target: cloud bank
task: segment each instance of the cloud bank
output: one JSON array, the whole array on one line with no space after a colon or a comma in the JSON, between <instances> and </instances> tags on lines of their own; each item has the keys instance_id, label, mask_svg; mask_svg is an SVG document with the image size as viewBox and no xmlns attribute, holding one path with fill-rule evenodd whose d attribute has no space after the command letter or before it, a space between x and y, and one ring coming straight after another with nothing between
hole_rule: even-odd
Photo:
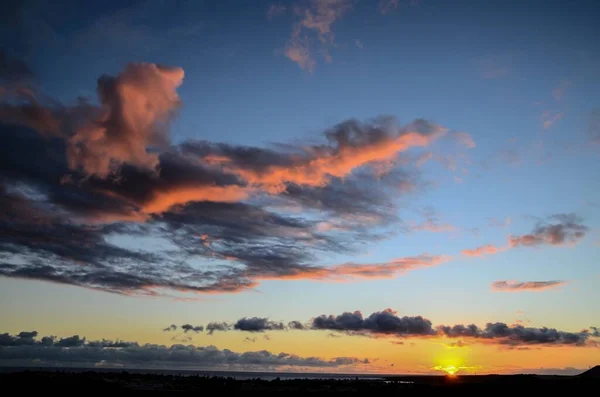
<instances>
[{"instance_id":1,"label":"cloud bank","mask_svg":"<svg viewBox=\"0 0 600 397\"><path fill-rule=\"evenodd\" d=\"M107 340L89 341L77 335L57 340L53 335L37 339L37 331L23 332L15 336L5 333L0 335L0 361L5 365L29 365L42 366L51 365L139 367L146 368L170 366L171 368L184 367L219 369L267 369L302 368L343 368L358 364L368 364L370 360L351 357L339 357L328 359L317 357L304 357L287 353L274 353L264 350L239 353L226 349L221 350L214 346L199 346L176 344L171 346Z\"/></svg>"},{"instance_id":2,"label":"cloud bank","mask_svg":"<svg viewBox=\"0 0 600 397\"><path fill-rule=\"evenodd\" d=\"M412 269L436 265L444 261L445 257L426 254L381 263L316 265L321 253L351 254L363 245L386 237L391 226L398 224L396 200L420 184L412 151L418 151L446 135L448 129L421 119L403 125L387 116L365 121L347 120L324 130L322 142L308 145L282 143L260 148L196 140L172 143L168 128L182 105L177 90L185 78L183 69L144 63L129 64L118 76L101 76L97 82L98 104L84 98L68 105L31 91L14 90L0 98L0 198L0 276L48 281L127 295L178 296L182 293L234 293L257 287L263 279L299 279L338 281L367 278L390 278ZM302 25L328 37L330 16L326 6L316 5ZM3 69L3 82L31 78L25 64L10 64ZM126 239L132 244L119 244Z\"/></svg>"}]
</instances>

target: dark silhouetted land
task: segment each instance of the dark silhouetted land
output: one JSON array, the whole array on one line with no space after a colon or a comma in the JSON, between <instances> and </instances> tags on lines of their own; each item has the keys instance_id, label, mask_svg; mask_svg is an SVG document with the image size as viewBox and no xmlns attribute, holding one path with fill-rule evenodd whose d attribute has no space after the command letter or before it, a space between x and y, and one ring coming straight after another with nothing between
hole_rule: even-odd
<instances>
[{"instance_id":1,"label":"dark silhouetted land","mask_svg":"<svg viewBox=\"0 0 600 397\"><path fill-rule=\"evenodd\" d=\"M197 375L179 375L144 373L99 371L71 371L67 370L55 371L28 370L0 374L0 383L6 390L17 390L22 393L31 392L42 392L46 393L63 392L94 393L101 392L123 392L141 394L166 395L223 393L224 394L250 394L295 396L315 393L320 394L400 395L414 395L425 392L481 392L485 391L504 392L528 391L539 392L554 392L584 390L596 390L600 385L600 367L598 366L582 374L574 376L518 375L492 375L447 377L443 376L389 376L380 378L312 379L276 379L267 380L258 378L238 379L232 377Z\"/></svg>"}]
</instances>

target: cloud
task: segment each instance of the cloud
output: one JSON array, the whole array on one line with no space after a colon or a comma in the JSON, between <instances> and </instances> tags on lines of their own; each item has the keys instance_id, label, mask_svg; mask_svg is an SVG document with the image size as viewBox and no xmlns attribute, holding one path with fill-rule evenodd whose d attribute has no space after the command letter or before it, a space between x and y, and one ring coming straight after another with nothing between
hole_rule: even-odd
<instances>
[{"instance_id":1,"label":"cloud","mask_svg":"<svg viewBox=\"0 0 600 397\"><path fill-rule=\"evenodd\" d=\"M414 268L436 265L446 259L425 254L374 264L313 265L323 253L355 254L364 244L386 238L391 227L399 223L396 200L420 187L420 179L410 150L419 150L445 135L446 128L421 119L402 125L389 116L363 121L351 119L324 130L322 141L309 144L273 144L264 148L200 141L169 142L168 126L181 104L176 91L183 77L183 70L148 64L130 64L116 77L101 76L98 85L101 107L82 100L68 106L50 98L37 103L54 123L51 134L39 126L31 112L22 112L22 118L0 118L0 208L9 209L0 212L0 276L67 284L125 295L168 296L179 298L181 293L234 293L258 287L262 280L301 279L329 281L389 277ZM17 101L2 97L0 105L18 109L31 105L31 95ZM156 242L139 249L136 245L149 238ZM125 237L131 244L120 244Z\"/></svg>"},{"instance_id":2,"label":"cloud","mask_svg":"<svg viewBox=\"0 0 600 397\"><path fill-rule=\"evenodd\" d=\"M519 324L508 325L502 322L488 323L482 328L474 324L441 325L434 326L430 320L422 316L399 316L397 311L388 308L365 316L358 310L337 315L333 314L328 315L324 314L314 317L305 323L297 320L289 322L287 328L282 322L271 322L265 318L247 317L241 319L236 323L244 325L235 327L227 323L210 323L207 330L214 324L214 330L226 331L231 330L257 332L268 331L287 331L291 329L296 329L344 333L350 336L384 337L394 341L402 340L408 338L445 338L460 339L446 345L450 347L463 347L471 343L481 343L497 345L504 347L538 345L543 346L564 345L597 347L596 338L600 338L600 328L592 327L576 332L569 332L546 327L525 327Z\"/></svg>"},{"instance_id":3,"label":"cloud","mask_svg":"<svg viewBox=\"0 0 600 397\"><path fill-rule=\"evenodd\" d=\"M457 141L465 147L469 149L473 149L476 145L471 135L465 132L455 132L451 134Z\"/></svg>"},{"instance_id":4,"label":"cloud","mask_svg":"<svg viewBox=\"0 0 600 397\"><path fill-rule=\"evenodd\" d=\"M524 246L537 246L546 244L558 246L568 244L573 245L578 243L586 235L588 228L582 224L582 220L574 214L557 214L548 218L548 220L543 222L539 222L531 234L516 236L511 235L509 238L509 244L511 247Z\"/></svg>"},{"instance_id":5,"label":"cloud","mask_svg":"<svg viewBox=\"0 0 600 397\"><path fill-rule=\"evenodd\" d=\"M148 153L148 147L155 146L159 147L168 145L168 130L164 127L180 104L180 100L176 90L183 82L184 73L182 68L168 68L152 64L129 64L118 77L102 76L98 81L98 90L100 102L106 110L98 115L98 122L81 125L69 139L68 158L71 169L80 167L89 175L105 177L125 162L143 169L155 170L159 163L158 154Z\"/></svg>"},{"instance_id":6,"label":"cloud","mask_svg":"<svg viewBox=\"0 0 600 397\"><path fill-rule=\"evenodd\" d=\"M550 128L565 115L564 114L563 112L544 111L541 116L542 121L542 125L544 129L548 129Z\"/></svg>"},{"instance_id":7,"label":"cloud","mask_svg":"<svg viewBox=\"0 0 600 397\"><path fill-rule=\"evenodd\" d=\"M307 0L294 7L294 12L296 17L291 36L287 43L284 50L284 55L297 64L301 69L312 72L316 65L314 53L316 46L327 62L331 62L331 56L328 49L334 44L334 35L332 29L332 25L351 9L353 8L354 0Z\"/></svg>"},{"instance_id":8,"label":"cloud","mask_svg":"<svg viewBox=\"0 0 600 397\"><path fill-rule=\"evenodd\" d=\"M171 324L171 325L163 329L163 332L169 332L176 331L178 329L177 325L173 324Z\"/></svg>"},{"instance_id":9,"label":"cloud","mask_svg":"<svg viewBox=\"0 0 600 397\"><path fill-rule=\"evenodd\" d=\"M387 15L397 9L400 5L400 0L379 0L377 7L378 12L383 15ZM403 5L411 7L418 6L421 0L405 0Z\"/></svg>"},{"instance_id":10,"label":"cloud","mask_svg":"<svg viewBox=\"0 0 600 397\"><path fill-rule=\"evenodd\" d=\"M22 331L18 335L14 336L7 333L0 334L0 346L12 346L31 345L36 343L35 340L39 332L35 331Z\"/></svg>"},{"instance_id":11,"label":"cloud","mask_svg":"<svg viewBox=\"0 0 600 397\"><path fill-rule=\"evenodd\" d=\"M490 255L494 255L503 251L521 246L531 247L543 245L547 244L557 246L577 244L586 235L588 228L582 224L582 219L573 214L557 214L549 217L544 221L539 221L532 233L520 236L516 235L509 235L508 246L500 247L490 244L485 245L472 249L466 249L461 252L464 256L480 257ZM511 223L508 217L505 222L501 222L494 219L490 219L490 226L506 227Z\"/></svg>"},{"instance_id":12,"label":"cloud","mask_svg":"<svg viewBox=\"0 0 600 397\"><path fill-rule=\"evenodd\" d=\"M177 344L170 346L147 344L142 345L135 342L112 341L108 340L90 341L76 336L61 339L62 342L69 339L70 343L45 345L38 341L25 345L10 345L2 344L0 350L0 359L3 363L16 366L27 365L45 365L90 366L100 363L105 365L114 364L129 367L189 367L233 369L238 368L272 369L292 367L297 368L339 368L368 363L368 359L361 359L353 357L337 357L329 359L317 357L303 357L287 353L274 353L264 350L239 353L226 349L221 350L213 346L198 346ZM0 343L5 337L12 340L19 337L0 333Z\"/></svg>"},{"instance_id":13,"label":"cloud","mask_svg":"<svg viewBox=\"0 0 600 397\"><path fill-rule=\"evenodd\" d=\"M330 144L295 149L295 153L276 153L247 148L238 148L221 145L214 147L206 147L202 144L190 145L187 150L198 153L211 152L204 158L212 164L221 166L228 173L236 176L251 186L261 188L271 193L280 193L286 189L286 184L291 183L300 186L320 187L329 184L331 178L344 178L358 168L395 160L401 153L413 148L426 147L447 131L442 127L421 119L404 126L398 126L390 119L382 119L365 123L354 120L343 122L326 131L325 135Z\"/></svg>"},{"instance_id":14,"label":"cloud","mask_svg":"<svg viewBox=\"0 0 600 397\"><path fill-rule=\"evenodd\" d=\"M267 11L267 20L271 20L285 13L287 9L287 7L279 3L275 3L270 5Z\"/></svg>"},{"instance_id":15,"label":"cloud","mask_svg":"<svg viewBox=\"0 0 600 397\"><path fill-rule=\"evenodd\" d=\"M572 86L572 82L567 80L561 80L553 90L552 93L553 98L557 101L560 101L564 96L567 90Z\"/></svg>"},{"instance_id":16,"label":"cloud","mask_svg":"<svg viewBox=\"0 0 600 397\"><path fill-rule=\"evenodd\" d=\"M311 325L311 329L350 332L366 332L373 335L394 335L398 336L413 335L430 335L434 334L431 322L427 319L420 316L412 317L401 317L397 316L397 312L389 309L379 312L374 312L365 319L360 311L341 313L343 314L337 316L331 315L323 315L313 318Z\"/></svg>"},{"instance_id":17,"label":"cloud","mask_svg":"<svg viewBox=\"0 0 600 397\"><path fill-rule=\"evenodd\" d=\"M244 318L240 319L233 325L233 329L241 331L256 332L262 332L272 330L282 330L286 329L285 325L281 322L270 321L266 318L250 317L252 318Z\"/></svg>"},{"instance_id":18,"label":"cloud","mask_svg":"<svg viewBox=\"0 0 600 397\"><path fill-rule=\"evenodd\" d=\"M190 324L184 324L180 327L184 332L185 333L190 332L199 333L197 332L202 332L204 329L204 327L200 325L201 326L194 326Z\"/></svg>"},{"instance_id":19,"label":"cloud","mask_svg":"<svg viewBox=\"0 0 600 397\"><path fill-rule=\"evenodd\" d=\"M527 345L566 345L585 346L590 336L589 331L573 332L567 332L545 327L539 328L525 327L521 325L508 325L501 322L495 323L487 323L483 329L473 324L469 325L440 326L436 327L439 334L445 336L453 338L469 338L486 343L514 346Z\"/></svg>"},{"instance_id":20,"label":"cloud","mask_svg":"<svg viewBox=\"0 0 600 397\"><path fill-rule=\"evenodd\" d=\"M223 322L210 322L206 327L206 329L209 335L211 335L216 331L227 331L231 329L231 325L227 323Z\"/></svg>"},{"instance_id":21,"label":"cloud","mask_svg":"<svg viewBox=\"0 0 600 397\"><path fill-rule=\"evenodd\" d=\"M487 244L489 245L485 245L472 249L468 249L462 250L462 254L466 256L479 257L490 255L494 255L505 250L505 247L497 247L491 244Z\"/></svg>"},{"instance_id":22,"label":"cloud","mask_svg":"<svg viewBox=\"0 0 600 397\"><path fill-rule=\"evenodd\" d=\"M427 231L437 233L452 232L456 231L456 227L453 225L447 223L443 223L440 216L433 207L429 206L425 206L417 211L425 220L420 223L410 223L410 229L416 231Z\"/></svg>"},{"instance_id":23,"label":"cloud","mask_svg":"<svg viewBox=\"0 0 600 397\"><path fill-rule=\"evenodd\" d=\"M566 281L561 281L555 280L553 281L531 281L527 282L505 281L496 281L492 283L492 290L495 291L518 292L521 291L538 291L557 288L566 284Z\"/></svg>"},{"instance_id":24,"label":"cloud","mask_svg":"<svg viewBox=\"0 0 600 397\"><path fill-rule=\"evenodd\" d=\"M293 320L288 323L288 328L294 330L303 330L308 328L303 324L303 323L299 321Z\"/></svg>"}]
</instances>

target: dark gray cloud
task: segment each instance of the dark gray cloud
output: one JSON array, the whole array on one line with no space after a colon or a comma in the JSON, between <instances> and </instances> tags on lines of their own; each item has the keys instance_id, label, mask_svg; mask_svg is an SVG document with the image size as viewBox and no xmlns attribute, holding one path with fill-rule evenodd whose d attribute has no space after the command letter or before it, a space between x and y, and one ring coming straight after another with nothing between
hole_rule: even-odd
<instances>
[{"instance_id":1,"label":"dark gray cloud","mask_svg":"<svg viewBox=\"0 0 600 397\"><path fill-rule=\"evenodd\" d=\"M264 318L253 317L240 319L234 326L228 323L210 323L207 328L211 334L210 329L223 331L232 330L261 332L266 330L275 331L283 331L293 329L324 331L333 331L350 335L374 337L405 338L439 337L458 338L459 342L449 345L455 347L462 347L470 338L479 342L511 347L538 345L556 345L595 346L599 343L595 339L600 337L600 328L592 327L576 332L563 331L546 327L537 328L518 325L510 325L500 322L488 323L483 329L474 324L466 325L459 324L451 326L443 325L433 326L430 320L421 316L398 316L397 312L391 309L387 309L370 314L366 317L359 311L347 312L337 315L321 315L313 318L305 326L302 322L295 320L289 322L287 326L280 322L274 322Z\"/></svg>"},{"instance_id":2,"label":"dark gray cloud","mask_svg":"<svg viewBox=\"0 0 600 397\"><path fill-rule=\"evenodd\" d=\"M162 367L166 365L170 367L230 368L252 368L261 369L293 367L334 368L350 366L357 364L368 364L370 360L351 357L338 357L330 359L315 357L303 357L286 353L273 353L265 350L239 353L226 349L221 350L213 346L201 347L177 344L169 346L149 344L141 345L136 342L130 342L103 340L86 342L85 338L75 336L61 339L53 344L45 344L40 341L35 341L31 344L0 344L0 360L7 365L65 365L80 366L109 365L153 367ZM20 337L7 334L0 334L0 342L6 339L15 340Z\"/></svg>"},{"instance_id":3,"label":"dark gray cloud","mask_svg":"<svg viewBox=\"0 0 600 397\"><path fill-rule=\"evenodd\" d=\"M182 324L180 328L185 332L183 333L192 332L196 332L194 333L202 332L204 329L204 327L200 325L201 326L194 326L190 324Z\"/></svg>"},{"instance_id":4,"label":"dark gray cloud","mask_svg":"<svg viewBox=\"0 0 600 397\"><path fill-rule=\"evenodd\" d=\"M53 346L62 347L76 347L83 346L86 342L86 338L84 337L82 338L78 335L72 335L74 336L62 338L55 342Z\"/></svg>"},{"instance_id":5,"label":"dark gray cloud","mask_svg":"<svg viewBox=\"0 0 600 397\"><path fill-rule=\"evenodd\" d=\"M86 346L92 347L111 348L120 348L139 347L139 344L136 342L130 342L118 340L115 341L104 339L97 341L91 341L87 342Z\"/></svg>"},{"instance_id":6,"label":"dark gray cloud","mask_svg":"<svg viewBox=\"0 0 600 397\"><path fill-rule=\"evenodd\" d=\"M248 318L245 317L238 320L233 326L235 330L251 332L262 332L272 330L283 330L287 327L281 322L271 321L267 318L252 317Z\"/></svg>"},{"instance_id":7,"label":"dark gray cloud","mask_svg":"<svg viewBox=\"0 0 600 397\"><path fill-rule=\"evenodd\" d=\"M209 335L211 335L216 331L226 331L230 330L232 326L230 324L223 322L210 322L206 327L206 329Z\"/></svg>"},{"instance_id":8,"label":"dark gray cloud","mask_svg":"<svg viewBox=\"0 0 600 397\"><path fill-rule=\"evenodd\" d=\"M431 321L420 316L412 317L405 316L400 318L396 312L390 309L379 312L375 312L365 318L360 311L351 312L345 312L340 315L322 315L313 319L311 326L313 329L349 332L365 332L372 335L395 335L399 336L420 335L431 335L435 334Z\"/></svg>"},{"instance_id":9,"label":"dark gray cloud","mask_svg":"<svg viewBox=\"0 0 600 397\"><path fill-rule=\"evenodd\" d=\"M532 233L519 236L510 236L509 243L511 247L522 246L536 246L544 244L554 245L575 244L579 242L586 234L589 229L582 223L582 219L574 214L557 214L549 217L546 221L540 221L534 229Z\"/></svg>"},{"instance_id":10,"label":"dark gray cloud","mask_svg":"<svg viewBox=\"0 0 600 397\"><path fill-rule=\"evenodd\" d=\"M36 331L27 332L29 331L22 331L18 335L14 336L7 333L0 334L0 346L12 346L29 345L36 344L35 339L39 333Z\"/></svg>"},{"instance_id":11,"label":"dark gray cloud","mask_svg":"<svg viewBox=\"0 0 600 397\"><path fill-rule=\"evenodd\" d=\"M567 332L545 327L541 328L525 327L521 325L510 325L500 322L495 323L488 323L483 329L473 324L469 325L439 326L437 328L438 332L442 335L450 337L463 337L481 339L485 342L489 340L491 343L514 346L523 345L572 345L583 346L593 334L588 331L574 332Z\"/></svg>"},{"instance_id":12,"label":"dark gray cloud","mask_svg":"<svg viewBox=\"0 0 600 397\"><path fill-rule=\"evenodd\" d=\"M293 320L288 323L288 327L289 329L298 330L303 330L307 328L303 323L299 321Z\"/></svg>"},{"instance_id":13,"label":"dark gray cloud","mask_svg":"<svg viewBox=\"0 0 600 397\"><path fill-rule=\"evenodd\" d=\"M171 325L163 329L163 332L170 332L177 331L178 327L176 326L178 325L172 324Z\"/></svg>"}]
</instances>

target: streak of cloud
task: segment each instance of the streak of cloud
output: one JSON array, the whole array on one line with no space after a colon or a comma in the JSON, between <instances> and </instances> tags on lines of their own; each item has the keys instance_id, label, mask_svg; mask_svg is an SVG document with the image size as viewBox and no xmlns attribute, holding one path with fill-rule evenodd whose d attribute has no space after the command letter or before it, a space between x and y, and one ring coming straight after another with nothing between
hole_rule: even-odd
<instances>
[{"instance_id":1,"label":"streak of cloud","mask_svg":"<svg viewBox=\"0 0 600 397\"><path fill-rule=\"evenodd\" d=\"M492 283L492 291L509 292L532 291L539 291L553 289L560 287L566 284L567 281L553 280L551 281L529 281L525 282L509 281L496 281Z\"/></svg>"}]
</instances>

